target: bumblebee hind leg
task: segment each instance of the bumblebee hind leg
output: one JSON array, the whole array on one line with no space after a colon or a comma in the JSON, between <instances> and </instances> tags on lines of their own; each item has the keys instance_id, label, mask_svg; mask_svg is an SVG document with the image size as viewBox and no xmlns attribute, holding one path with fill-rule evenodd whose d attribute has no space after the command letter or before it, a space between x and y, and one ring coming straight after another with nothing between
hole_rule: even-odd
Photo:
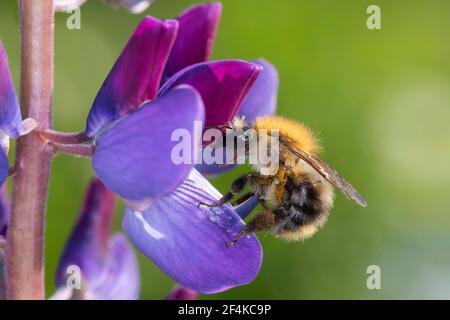
<instances>
[{"instance_id":1,"label":"bumblebee hind leg","mask_svg":"<svg viewBox=\"0 0 450 320\"><path fill-rule=\"evenodd\" d=\"M260 231L272 229L276 223L276 216L274 212L267 210L265 210L260 212L248 222L235 239L230 242L226 243L226 245L229 249L231 247L242 238L247 235Z\"/></svg>"}]
</instances>

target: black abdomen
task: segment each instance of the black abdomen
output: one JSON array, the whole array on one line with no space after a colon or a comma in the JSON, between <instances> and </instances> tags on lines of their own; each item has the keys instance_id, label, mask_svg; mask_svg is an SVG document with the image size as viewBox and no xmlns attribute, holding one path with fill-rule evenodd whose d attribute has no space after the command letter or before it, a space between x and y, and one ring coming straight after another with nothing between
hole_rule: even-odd
<instances>
[{"instance_id":1,"label":"black abdomen","mask_svg":"<svg viewBox=\"0 0 450 320\"><path fill-rule=\"evenodd\" d=\"M276 226L274 232L276 234L280 234L286 232L293 232L303 226L321 224L326 218L331 207L321 198L321 188L314 185L307 180L302 179L301 181L297 183L288 178L285 188L284 198L284 202L280 207L275 209L274 211L276 215Z\"/></svg>"}]
</instances>

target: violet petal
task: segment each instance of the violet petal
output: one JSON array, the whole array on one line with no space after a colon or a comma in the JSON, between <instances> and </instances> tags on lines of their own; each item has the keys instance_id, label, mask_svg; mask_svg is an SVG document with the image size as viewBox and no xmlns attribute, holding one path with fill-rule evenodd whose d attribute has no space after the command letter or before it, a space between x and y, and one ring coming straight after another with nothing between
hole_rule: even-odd
<instances>
[{"instance_id":1,"label":"violet petal","mask_svg":"<svg viewBox=\"0 0 450 320\"><path fill-rule=\"evenodd\" d=\"M165 83L161 89L159 95L161 96L166 94L173 88L181 84L188 84L195 88L200 94L203 100L205 107L205 127L225 124L230 122L237 113L244 98L257 78L262 68L259 65L239 60L223 60L196 64L182 70L176 74Z\"/></svg>"},{"instance_id":2,"label":"violet petal","mask_svg":"<svg viewBox=\"0 0 450 320\"><path fill-rule=\"evenodd\" d=\"M115 195L108 189L98 179L94 179L91 183L86 194L85 202L76 226L67 244L58 267L56 279L58 290L52 299L71 299L78 298L77 294L66 286L66 280L71 273L67 273L70 266L76 266L81 270L82 292L81 298L86 299L137 299L139 292L139 274L137 261L133 250L122 234L117 234L110 238L110 229L115 206Z\"/></svg>"},{"instance_id":3,"label":"violet petal","mask_svg":"<svg viewBox=\"0 0 450 320\"><path fill-rule=\"evenodd\" d=\"M179 31L168 61L163 79L167 79L179 71L193 64L208 61L211 53L222 9L222 4L218 2L210 3L195 5L183 12L177 19L179 22Z\"/></svg>"},{"instance_id":4,"label":"violet petal","mask_svg":"<svg viewBox=\"0 0 450 320\"><path fill-rule=\"evenodd\" d=\"M195 166L195 168L205 176L205 177L212 178L218 175L229 171L238 166L234 164L227 165L223 165L209 164L202 163Z\"/></svg>"},{"instance_id":5,"label":"violet petal","mask_svg":"<svg viewBox=\"0 0 450 320\"><path fill-rule=\"evenodd\" d=\"M112 190L125 199L134 200L144 200L151 197L161 196L173 190L185 179L192 167L198 147L204 116L204 108L200 95L190 86L179 86L166 95L144 105L136 111L118 123L98 139L93 157L93 168L100 179ZM181 142L172 140L172 135L175 130L184 131L192 137L188 143L191 159L185 163L176 164L172 158L172 150ZM195 133L196 121L200 125L199 132Z\"/></svg>"},{"instance_id":6,"label":"violet petal","mask_svg":"<svg viewBox=\"0 0 450 320\"><path fill-rule=\"evenodd\" d=\"M259 199L255 196L253 196L251 197L239 205L235 207L234 208L241 218L244 219L254 210L259 203Z\"/></svg>"},{"instance_id":7,"label":"violet petal","mask_svg":"<svg viewBox=\"0 0 450 320\"><path fill-rule=\"evenodd\" d=\"M279 79L278 73L275 67L269 62L265 60L258 60L253 62L256 63L263 67L263 70L245 98L238 113L239 116L244 116L249 123L253 123L256 119L258 117L271 115L275 113L277 104L277 98Z\"/></svg>"},{"instance_id":8,"label":"violet petal","mask_svg":"<svg viewBox=\"0 0 450 320\"><path fill-rule=\"evenodd\" d=\"M7 178L9 174L9 167L8 158L3 149L3 148L0 147L0 186L2 186Z\"/></svg>"},{"instance_id":9,"label":"violet petal","mask_svg":"<svg viewBox=\"0 0 450 320\"><path fill-rule=\"evenodd\" d=\"M11 75L8 63L7 54L0 40L0 129L9 136L13 138L18 138L20 134L21 117L19 105Z\"/></svg>"},{"instance_id":10,"label":"violet petal","mask_svg":"<svg viewBox=\"0 0 450 320\"><path fill-rule=\"evenodd\" d=\"M110 228L115 206L115 197L113 193L105 187L100 180L96 179L91 182L86 195L85 202L76 225L72 234L67 243L58 267L56 277L56 283L58 287L64 286L67 275L68 266L75 265L79 267L85 280L89 282L95 281L104 268L104 259L107 254Z\"/></svg>"},{"instance_id":11,"label":"violet petal","mask_svg":"<svg viewBox=\"0 0 450 320\"><path fill-rule=\"evenodd\" d=\"M100 273L95 281L90 283L86 299L115 300L137 300L139 296L140 286L140 278L137 258L130 244L122 234L116 233L110 240L108 251L108 255L105 260L104 268L101 274Z\"/></svg>"},{"instance_id":12,"label":"violet petal","mask_svg":"<svg viewBox=\"0 0 450 320\"><path fill-rule=\"evenodd\" d=\"M174 191L164 197L155 199L149 207L141 212L127 209L123 221L123 227L127 235L136 246L163 271L181 285L192 290L203 293L216 293L251 282L258 274L262 260L262 250L258 239L253 235L244 237L230 248L226 248L226 243L234 239L243 228L244 223L229 204L213 209L202 206L198 207L199 202L215 203L222 195L199 173L194 168L188 178Z\"/></svg>"},{"instance_id":13,"label":"violet petal","mask_svg":"<svg viewBox=\"0 0 450 320\"><path fill-rule=\"evenodd\" d=\"M94 136L105 126L124 115L136 109L145 101L155 98L159 87L164 67L175 39L178 27L178 22L174 20L167 20L163 21L147 16L139 25L131 37L102 86L96 97L87 119L86 134L90 137Z\"/></svg>"}]
</instances>

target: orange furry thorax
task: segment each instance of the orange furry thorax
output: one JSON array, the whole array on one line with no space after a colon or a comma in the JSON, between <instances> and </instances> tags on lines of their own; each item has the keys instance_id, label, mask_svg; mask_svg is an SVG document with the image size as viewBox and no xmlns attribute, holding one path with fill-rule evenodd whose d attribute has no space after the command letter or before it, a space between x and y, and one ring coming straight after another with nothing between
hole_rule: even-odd
<instances>
[{"instance_id":1,"label":"orange furry thorax","mask_svg":"<svg viewBox=\"0 0 450 320\"><path fill-rule=\"evenodd\" d=\"M292 145L305 151L314 154L319 152L321 148L318 143L317 139L311 130L297 122L283 117L277 116L267 116L265 117L260 117L256 119L254 127L257 131L264 129L268 131L269 135L273 130L278 130L280 136L288 140Z\"/></svg>"}]
</instances>

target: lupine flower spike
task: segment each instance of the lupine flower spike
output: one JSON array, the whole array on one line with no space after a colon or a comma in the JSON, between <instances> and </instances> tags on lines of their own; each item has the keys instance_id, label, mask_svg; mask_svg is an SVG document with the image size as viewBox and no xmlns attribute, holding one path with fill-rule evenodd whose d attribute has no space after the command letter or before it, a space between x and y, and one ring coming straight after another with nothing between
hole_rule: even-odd
<instances>
[{"instance_id":1,"label":"lupine flower spike","mask_svg":"<svg viewBox=\"0 0 450 320\"><path fill-rule=\"evenodd\" d=\"M250 236L229 251L224 244L233 239L244 224L231 206L216 209L198 208L197 203L204 201L217 201L221 196L193 167L194 162L179 164L173 163L172 152L178 141L173 141L172 133L176 130L185 130L192 138L189 149L193 160L198 152L203 125L226 123L233 118L262 69L259 65L239 60L228 60L197 63L177 72L159 89L165 66L177 37L179 23L175 20L161 21L147 16L135 31L99 92L88 117L85 134L95 142L95 149L92 160L94 170L105 185L124 199L128 207L123 222L124 230L136 246L165 272L182 285L197 292L212 293L250 282L258 273L261 262L261 247L256 237Z\"/></svg>"}]
</instances>

